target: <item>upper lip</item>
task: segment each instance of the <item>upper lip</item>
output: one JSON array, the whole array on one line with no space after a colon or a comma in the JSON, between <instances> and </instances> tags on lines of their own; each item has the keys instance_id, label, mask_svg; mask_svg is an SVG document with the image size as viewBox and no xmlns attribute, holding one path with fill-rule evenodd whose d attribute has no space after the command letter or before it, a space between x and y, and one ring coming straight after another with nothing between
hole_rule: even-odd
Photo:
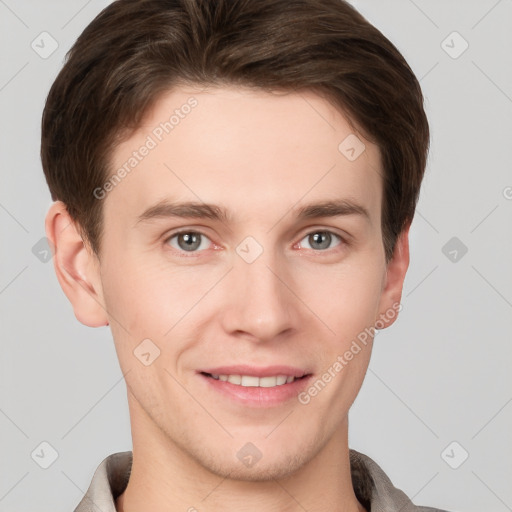
<instances>
[{"instance_id":1,"label":"upper lip","mask_svg":"<svg viewBox=\"0 0 512 512\"><path fill-rule=\"evenodd\" d=\"M242 375L260 377L277 376L281 375L299 378L310 373L300 368L283 365L275 365L263 367L258 367L247 365L234 365L232 366L224 366L199 370L199 373L206 373L214 375Z\"/></svg>"}]
</instances>

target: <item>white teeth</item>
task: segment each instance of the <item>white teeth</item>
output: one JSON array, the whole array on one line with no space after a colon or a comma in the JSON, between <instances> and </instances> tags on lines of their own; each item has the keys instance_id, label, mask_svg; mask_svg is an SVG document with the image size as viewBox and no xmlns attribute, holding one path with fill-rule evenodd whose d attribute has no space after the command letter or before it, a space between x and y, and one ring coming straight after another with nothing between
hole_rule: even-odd
<instances>
[{"instance_id":1,"label":"white teeth","mask_svg":"<svg viewBox=\"0 0 512 512\"><path fill-rule=\"evenodd\" d=\"M229 375L227 381L233 384L241 385L241 376L239 375Z\"/></svg>"},{"instance_id":2,"label":"white teeth","mask_svg":"<svg viewBox=\"0 0 512 512\"><path fill-rule=\"evenodd\" d=\"M259 378L255 376L241 376L241 385L245 387L255 387L259 386Z\"/></svg>"},{"instance_id":3,"label":"white teeth","mask_svg":"<svg viewBox=\"0 0 512 512\"><path fill-rule=\"evenodd\" d=\"M259 378L259 386L262 387L273 387L277 385L277 377L273 376L268 376L270 377L265 377Z\"/></svg>"},{"instance_id":4,"label":"white teeth","mask_svg":"<svg viewBox=\"0 0 512 512\"><path fill-rule=\"evenodd\" d=\"M292 383L296 378L292 376L277 375L279 376L270 376L259 378L255 376L241 375L219 375L213 374L211 375L214 379L245 387L263 387L268 388L283 385L287 383Z\"/></svg>"}]
</instances>

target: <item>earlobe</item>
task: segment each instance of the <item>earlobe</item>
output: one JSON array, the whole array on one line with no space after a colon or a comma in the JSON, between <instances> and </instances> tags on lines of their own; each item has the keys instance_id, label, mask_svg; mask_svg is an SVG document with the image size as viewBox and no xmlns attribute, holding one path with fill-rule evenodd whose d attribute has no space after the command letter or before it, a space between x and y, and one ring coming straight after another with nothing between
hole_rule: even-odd
<instances>
[{"instance_id":1,"label":"earlobe","mask_svg":"<svg viewBox=\"0 0 512 512\"><path fill-rule=\"evenodd\" d=\"M68 212L64 203L56 200L51 206L47 214L45 223L46 235L54 248L53 262L57 278L65 294L71 303L76 317L82 324L92 327L96 327L108 325L108 315L105 308L99 265L97 258L83 240Z\"/></svg>"},{"instance_id":2,"label":"earlobe","mask_svg":"<svg viewBox=\"0 0 512 512\"><path fill-rule=\"evenodd\" d=\"M387 266L386 275L380 302L379 311L380 315L375 321L375 328L380 329L388 327L394 323L402 307L400 303L403 289L403 285L409 264L409 240L408 236L411 223L409 223L404 229L398 237L394 248L393 255Z\"/></svg>"}]
</instances>

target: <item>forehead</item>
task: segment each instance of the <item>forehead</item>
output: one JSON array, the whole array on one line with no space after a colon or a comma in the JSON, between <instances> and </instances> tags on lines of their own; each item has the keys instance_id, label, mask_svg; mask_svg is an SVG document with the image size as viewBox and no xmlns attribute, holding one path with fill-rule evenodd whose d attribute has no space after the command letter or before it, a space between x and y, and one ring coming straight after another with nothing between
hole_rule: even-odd
<instances>
[{"instance_id":1,"label":"forehead","mask_svg":"<svg viewBox=\"0 0 512 512\"><path fill-rule=\"evenodd\" d=\"M382 176L379 150L352 127L347 118L329 103L312 92L270 92L233 87L206 88L180 88L163 94L148 113L137 131L114 150L111 163L111 174L123 174L108 194L104 211L112 210L122 204L132 221L151 204L165 199L202 201L215 204L222 204L248 219L256 213L276 214L302 202L309 203L314 200L349 198L365 204L374 219L380 219Z\"/></svg>"}]
</instances>

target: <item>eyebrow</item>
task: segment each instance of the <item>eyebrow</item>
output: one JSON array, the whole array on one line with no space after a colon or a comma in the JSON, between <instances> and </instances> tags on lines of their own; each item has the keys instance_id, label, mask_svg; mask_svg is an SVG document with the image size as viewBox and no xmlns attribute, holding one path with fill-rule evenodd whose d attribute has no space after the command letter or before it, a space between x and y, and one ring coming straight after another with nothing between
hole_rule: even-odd
<instances>
[{"instance_id":1,"label":"eyebrow","mask_svg":"<svg viewBox=\"0 0 512 512\"><path fill-rule=\"evenodd\" d=\"M218 205L192 201L182 202L174 202L164 199L146 209L144 212L137 217L136 225L142 222L146 222L163 218L196 218L200 219L205 218L222 222L227 224L233 219L233 215L226 209ZM365 207L353 201L346 199L329 200L305 205L295 210L297 221L325 217L332 217L354 215L359 215L366 218L366 220L371 220L369 212Z\"/></svg>"}]
</instances>

